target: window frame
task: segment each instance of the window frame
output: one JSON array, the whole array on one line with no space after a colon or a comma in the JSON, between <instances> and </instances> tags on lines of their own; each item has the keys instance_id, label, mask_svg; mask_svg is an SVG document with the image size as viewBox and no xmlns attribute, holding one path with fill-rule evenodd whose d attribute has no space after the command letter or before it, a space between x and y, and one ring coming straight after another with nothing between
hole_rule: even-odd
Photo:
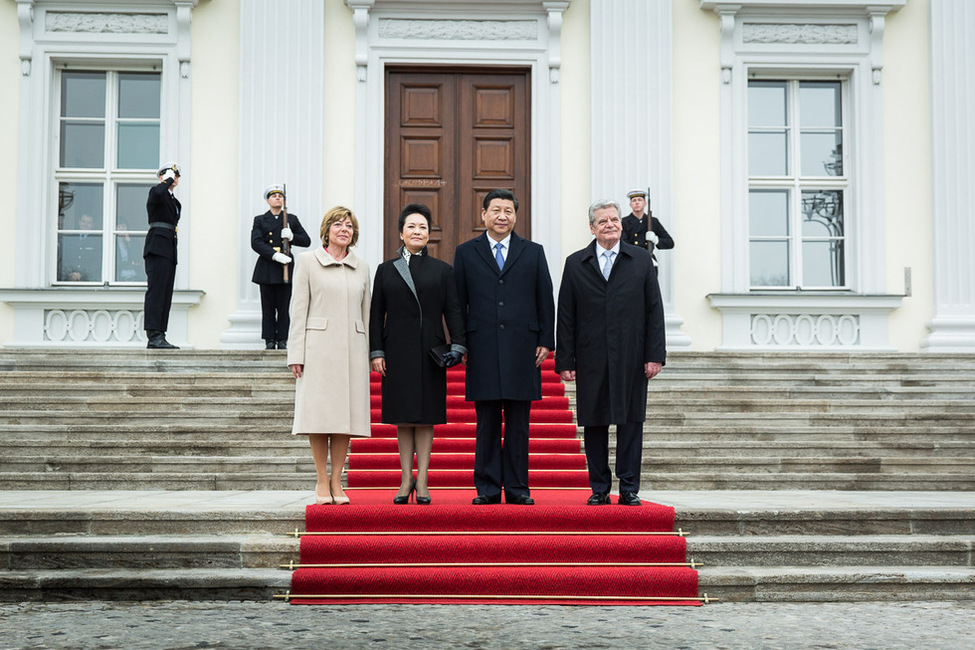
<instances>
[{"instance_id":1,"label":"window frame","mask_svg":"<svg viewBox=\"0 0 975 650\"><path fill-rule=\"evenodd\" d=\"M852 146L854 129L850 108L850 81L847 75L830 73L796 72L784 74L780 71L751 70L745 85L745 142L747 147L753 131L771 127L755 127L749 123L747 100L752 82L783 82L786 86L786 130L787 164L786 173L782 175L753 175L747 170L746 213L747 228L748 284L750 292L804 292L808 291L851 292L852 252L855 248L855 240L851 237L857 217L850 196L855 192L856 182L850 162L855 154ZM827 130L841 132L843 175L803 175L801 158L803 133L811 129L803 127L800 121L800 96L803 82L834 82L840 85L840 125ZM843 236L839 237L816 237L803 235L803 193L817 191L842 191ZM817 241L838 241L842 243L843 283L839 285L814 285L807 282L804 276L804 243ZM754 235L751 231L750 199L754 190L785 190L788 196L787 231L785 235ZM787 241L788 282L783 285L757 285L752 283L751 266L755 243ZM746 166L750 166L750 149L745 155ZM825 133L828 127L821 127Z\"/></svg>"},{"instance_id":2,"label":"window frame","mask_svg":"<svg viewBox=\"0 0 975 650\"><path fill-rule=\"evenodd\" d=\"M119 118L120 77L125 73L156 73L159 77L160 106L157 121L159 128L159 147L161 152L167 139L165 114L166 98L165 78L162 71L162 61L149 59L141 62L85 61L55 61L52 78L50 170L51 186L49 193L51 209L45 215L52 232L46 263L50 274L52 286L99 287L103 286L140 287L147 285L145 280L117 280L117 238L119 234L117 193L120 185L155 185L157 167L139 169L118 167L118 125L129 121L148 122L150 118ZM62 89L62 74L66 72L99 72L105 74L104 156L102 168L61 167L61 124L65 117L61 115ZM100 184L102 188L102 225L98 233L102 238L102 247L100 280L60 280L60 234L71 234L77 231L59 227L60 187L62 183L79 183ZM127 231L130 236L145 237L148 232L148 223L139 229Z\"/></svg>"}]
</instances>

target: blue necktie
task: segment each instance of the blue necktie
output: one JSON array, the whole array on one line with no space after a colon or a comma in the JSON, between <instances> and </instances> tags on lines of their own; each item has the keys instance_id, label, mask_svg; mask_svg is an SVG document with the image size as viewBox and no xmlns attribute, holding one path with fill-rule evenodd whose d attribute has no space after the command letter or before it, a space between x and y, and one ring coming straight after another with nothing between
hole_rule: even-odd
<instances>
[{"instance_id":1,"label":"blue necktie","mask_svg":"<svg viewBox=\"0 0 975 650\"><path fill-rule=\"evenodd\" d=\"M495 244L496 255L495 257L499 270L503 270L503 268L505 261L504 257L502 254L503 245L500 243Z\"/></svg>"},{"instance_id":2,"label":"blue necktie","mask_svg":"<svg viewBox=\"0 0 975 650\"><path fill-rule=\"evenodd\" d=\"M612 251L607 251L603 253L605 260L602 271L603 277L608 281L612 269L613 263L613 258L616 254Z\"/></svg>"}]
</instances>

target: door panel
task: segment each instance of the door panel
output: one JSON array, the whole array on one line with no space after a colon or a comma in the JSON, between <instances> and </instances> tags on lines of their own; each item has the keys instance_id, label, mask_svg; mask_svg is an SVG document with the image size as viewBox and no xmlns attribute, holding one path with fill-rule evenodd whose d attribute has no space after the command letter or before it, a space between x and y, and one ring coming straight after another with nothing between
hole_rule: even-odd
<instances>
[{"instance_id":1,"label":"door panel","mask_svg":"<svg viewBox=\"0 0 975 650\"><path fill-rule=\"evenodd\" d=\"M432 255L451 263L455 246L483 232L480 216L483 197L490 191L497 188L512 189L519 201L517 232L526 238L531 236L530 195L530 149L529 74L527 70L494 70L433 68L424 70L388 68L386 74L386 104L385 225L384 252L388 260L401 244L397 229L398 214L403 205L413 202L424 203L432 209L433 215L429 248Z\"/></svg>"}]
</instances>

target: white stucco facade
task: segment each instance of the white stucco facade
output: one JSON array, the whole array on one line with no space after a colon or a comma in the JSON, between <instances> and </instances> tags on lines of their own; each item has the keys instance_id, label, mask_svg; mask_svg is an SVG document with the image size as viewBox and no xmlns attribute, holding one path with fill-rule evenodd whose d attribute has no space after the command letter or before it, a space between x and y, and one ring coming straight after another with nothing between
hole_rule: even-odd
<instances>
[{"instance_id":1,"label":"white stucco facade","mask_svg":"<svg viewBox=\"0 0 975 650\"><path fill-rule=\"evenodd\" d=\"M268 182L288 182L288 203L315 239L322 212L339 203L355 210L362 229L358 252L375 269L383 251L384 68L388 65L519 66L530 70L532 238L545 246L556 286L564 258L590 241L585 212L592 199L612 198L624 205L630 187L651 186L654 211L677 241L675 249L658 253L671 350L975 351L975 233L970 183L975 167L975 99L970 88L975 32L975 9L962 0L815 1L603 0L485 0L481 2L379 0L107 0L103 2L0 0L0 81L7 90L0 105L0 138L9 145L0 167L11 188L3 229L16 244L0 261L0 346L143 346L140 286L73 286L52 278L56 233L56 81L59 69L129 66L159 72L162 82L160 157L179 160L185 173L177 192L184 206L170 340L184 347L203 348L260 348L260 302L250 276L255 258L248 245L251 219L266 209L260 192ZM749 205L747 88L750 78L843 79L848 176L847 283L838 290L752 290L749 275Z\"/></svg>"}]
</instances>

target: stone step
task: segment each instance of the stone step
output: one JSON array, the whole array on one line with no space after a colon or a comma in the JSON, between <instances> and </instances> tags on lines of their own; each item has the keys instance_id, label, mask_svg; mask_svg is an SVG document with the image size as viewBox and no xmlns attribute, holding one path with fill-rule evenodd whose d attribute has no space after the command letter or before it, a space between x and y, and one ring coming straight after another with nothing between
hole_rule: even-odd
<instances>
[{"instance_id":1,"label":"stone step","mask_svg":"<svg viewBox=\"0 0 975 650\"><path fill-rule=\"evenodd\" d=\"M645 439L644 454L649 459L678 459L707 457L780 458L859 458L863 459L886 458L975 458L975 438L963 441L910 441L888 442L820 440L761 440L713 441L705 446L697 442L681 440L660 440L648 434ZM303 437L283 434L259 439L236 439L207 434L205 439L153 440L126 439L106 440L52 440L48 436L6 441L2 447L6 458L38 456L39 452L51 457L110 457L197 456L277 458L283 457L306 458L309 454L308 441ZM466 440L473 449L474 438L452 438L453 442ZM616 436L610 436L610 449L615 449ZM438 445L435 439L433 452L438 454Z\"/></svg>"},{"instance_id":2,"label":"stone step","mask_svg":"<svg viewBox=\"0 0 975 650\"><path fill-rule=\"evenodd\" d=\"M687 539L687 557L704 563L706 567L792 566L929 566L973 568L975 541L972 536L914 535L818 535L742 536L692 536Z\"/></svg>"},{"instance_id":3,"label":"stone step","mask_svg":"<svg viewBox=\"0 0 975 650\"><path fill-rule=\"evenodd\" d=\"M649 404L648 413L653 420L676 417L687 419L712 417L715 413L727 416L774 418L811 414L834 416L855 414L859 417L864 416L904 419L925 419L929 418L975 420L975 400L912 399L895 402L877 400L823 399L655 399ZM218 412L228 416L254 413L288 420L293 414L293 398L291 393L272 400L270 395L205 395L181 396L168 393L152 396L131 396L117 395L95 396L72 394L59 394L54 402L52 395L9 396L0 402L0 412L21 417L32 413L36 418L59 417L66 412L111 413L124 417L143 417L148 413L170 414L192 412L207 414ZM543 399L533 405L533 413L556 405L565 409L564 402ZM458 408L470 410L470 422L475 420L473 403Z\"/></svg>"},{"instance_id":4,"label":"stone step","mask_svg":"<svg viewBox=\"0 0 975 650\"><path fill-rule=\"evenodd\" d=\"M760 567L738 567L702 568L699 572L699 592L728 602L846 602L880 600L889 601L942 601L946 600L969 601L975 599L975 569L960 567L922 566L850 567L794 567L790 566Z\"/></svg>"},{"instance_id":5,"label":"stone step","mask_svg":"<svg viewBox=\"0 0 975 650\"><path fill-rule=\"evenodd\" d=\"M165 600L214 601L268 601L278 594L285 594L290 588L291 572L279 569L85 569L18 571L0 572L0 602L57 601L91 601L106 600L129 601Z\"/></svg>"},{"instance_id":6,"label":"stone step","mask_svg":"<svg viewBox=\"0 0 975 650\"><path fill-rule=\"evenodd\" d=\"M650 489L662 487L685 490L785 490L806 489L829 490L925 490L962 491L975 490L975 477L969 472L954 474L937 471L920 472L902 475L864 472L833 473L815 472L743 472L722 474L720 469L702 472L678 471L668 473L644 470L641 474L642 485ZM299 490L314 482L314 473L296 470L289 472L264 473L250 472L157 472L112 473L52 472L0 472L0 490Z\"/></svg>"},{"instance_id":7,"label":"stone step","mask_svg":"<svg viewBox=\"0 0 975 650\"><path fill-rule=\"evenodd\" d=\"M110 569L267 568L278 568L296 560L299 553L299 540L291 535L196 535L160 535L100 536L91 535L28 537L0 537L0 565L13 571L34 570L97 568Z\"/></svg>"},{"instance_id":8,"label":"stone step","mask_svg":"<svg viewBox=\"0 0 975 650\"><path fill-rule=\"evenodd\" d=\"M265 455L257 456L125 455L73 456L52 455L0 457L0 474L68 473L73 474L180 474L223 473L250 474L256 478L295 472L309 474L314 471L314 464L308 452L280 457ZM809 473L901 475L911 477L921 474L967 475L975 481L975 458L930 457L926 458L878 457L783 457L770 454L761 457L723 456L697 456L690 458L663 458L651 453L642 463L644 474L648 476L681 472L700 475L711 473L740 476L749 474L784 473ZM389 469L399 468L398 459L389 453ZM435 458L431 465L435 469L445 469ZM531 461L532 467L545 467L541 462Z\"/></svg>"},{"instance_id":9,"label":"stone step","mask_svg":"<svg viewBox=\"0 0 975 650\"><path fill-rule=\"evenodd\" d=\"M894 474L864 473L787 472L765 473L760 472L727 474L716 471L698 473L685 471L668 473L643 470L641 474L641 489L714 490L796 490L803 489L856 491L860 490L903 491L929 490L934 491L975 491L975 477L970 473L951 474L938 472L919 473L901 476Z\"/></svg>"}]
</instances>

